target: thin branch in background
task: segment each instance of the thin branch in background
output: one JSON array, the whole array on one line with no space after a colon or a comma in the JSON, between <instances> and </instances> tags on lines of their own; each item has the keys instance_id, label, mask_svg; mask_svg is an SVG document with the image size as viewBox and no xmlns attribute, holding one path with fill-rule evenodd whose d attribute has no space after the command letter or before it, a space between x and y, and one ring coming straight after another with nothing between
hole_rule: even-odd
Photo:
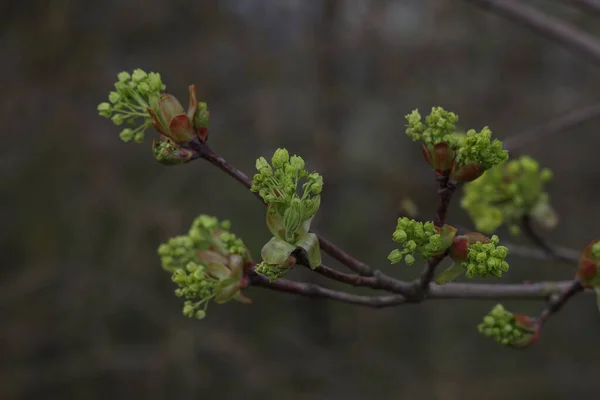
<instances>
[{"instance_id":1,"label":"thin branch in background","mask_svg":"<svg viewBox=\"0 0 600 400\"><path fill-rule=\"evenodd\" d=\"M600 41L596 37L569 24L559 19L546 14L520 1L512 0L467 0L483 8L505 17L514 22L522 25L562 45L568 50L576 52L583 56L596 65L600 65Z\"/></svg>"},{"instance_id":2,"label":"thin branch in background","mask_svg":"<svg viewBox=\"0 0 600 400\"><path fill-rule=\"evenodd\" d=\"M559 294L565 291L573 285L574 281L568 281L546 282L540 282L524 284L497 284L475 283L450 283L443 285L431 284L427 298L436 299L511 299L533 300L534 299L543 300L553 295Z\"/></svg>"},{"instance_id":3,"label":"thin branch in background","mask_svg":"<svg viewBox=\"0 0 600 400\"><path fill-rule=\"evenodd\" d=\"M590 120L600 117L600 104L596 104L584 108L580 108L532 129L519 133L503 140L504 148L511 151L533 142L538 141L542 138L564 132Z\"/></svg>"},{"instance_id":4,"label":"thin branch in background","mask_svg":"<svg viewBox=\"0 0 600 400\"><path fill-rule=\"evenodd\" d=\"M537 233L534 228L530 216L525 215L522 219L521 224L522 229L526 236L530 238L534 244L547 254L549 258L569 263L573 263L572 257L565 257L560 253L556 252L550 244L546 242L546 240Z\"/></svg>"},{"instance_id":5,"label":"thin branch in background","mask_svg":"<svg viewBox=\"0 0 600 400\"><path fill-rule=\"evenodd\" d=\"M553 259L549 254L540 249L504 241L501 243L509 249L509 256L514 256L539 260L542 261L549 261ZM554 252L561 259L571 264L576 264L578 261L580 252L575 250L562 247L553 246Z\"/></svg>"},{"instance_id":6,"label":"thin branch in background","mask_svg":"<svg viewBox=\"0 0 600 400\"><path fill-rule=\"evenodd\" d=\"M583 291L584 287L579 280L574 280L560 295L551 297L546 308L542 312L538 318L539 325L542 325L549 317L553 315L561 309L565 304L568 300L576 294Z\"/></svg>"},{"instance_id":7,"label":"thin branch in background","mask_svg":"<svg viewBox=\"0 0 600 400\"><path fill-rule=\"evenodd\" d=\"M600 0L570 0L569 3L574 3L573 5L577 7L579 7L585 10L585 11L589 11L598 14L600 14Z\"/></svg>"}]
</instances>

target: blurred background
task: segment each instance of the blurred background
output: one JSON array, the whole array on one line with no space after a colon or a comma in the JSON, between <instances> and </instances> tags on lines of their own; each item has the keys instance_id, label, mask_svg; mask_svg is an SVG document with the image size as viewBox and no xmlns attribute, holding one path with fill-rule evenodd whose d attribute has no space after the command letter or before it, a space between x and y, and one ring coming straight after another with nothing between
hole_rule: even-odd
<instances>
[{"instance_id":1,"label":"blurred background","mask_svg":"<svg viewBox=\"0 0 600 400\"><path fill-rule=\"evenodd\" d=\"M404 115L418 107L424 113L438 104L459 114L463 128L488 126L503 139L600 100L600 68L531 31L463 1L433 0L106 0L99 2L67 0L0 1L0 118L4 125L0 155L0 250L0 399L9 399L443 399L551 399L594 398L600 389L600 320L593 296L578 296L547 324L539 342L526 352L506 349L477 333L476 325L496 302L448 300L376 310L249 288L253 304L210 305L205 321L184 319L168 273L161 269L155 248L170 237L187 231L194 216L204 212L230 221L256 257L270 234L264 224L264 208L244 188L204 161L167 169L152 160L149 141L139 145L121 143L118 128L96 114L96 105L106 99L119 71L137 68L160 72L170 92L186 100L188 84L196 83L199 99L209 102L211 113L211 147L245 172L252 173L255 158L283 147L301 156L326 179L323 204L314 228L361 259L393 275L409 279L416 276L421 267L390 266L386 258L394 245L390 238L403 198L412 198L423 215L434 215L435 182L416 144L404 135ZM555 173L549 189L561 219L558 228L545 234L549 241L577 249L598 236L600 183L598 154L600 118L526 145L514 153L532 155ZM574 266L513 257L505 282L572 278ZM600 16L566 1L529 1L538 8L600 36ZM542 302L505 301L510 310L538 315ZM449 213L449 223L471 224L456 200ZM304 271L293 271L291 278L338 287Z\"/></svg>"}]
</instances>

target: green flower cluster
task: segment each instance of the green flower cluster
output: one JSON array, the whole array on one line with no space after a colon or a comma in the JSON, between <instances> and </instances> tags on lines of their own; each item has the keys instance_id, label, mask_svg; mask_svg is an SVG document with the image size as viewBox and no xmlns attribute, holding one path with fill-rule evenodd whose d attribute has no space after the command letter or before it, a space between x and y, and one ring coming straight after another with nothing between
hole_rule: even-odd
<instances>
[{"instance_id":1,"label":"green flower cluster","mask_svg":"<svg viewBox=\"0 0 600 400\"><path fill-rule=\"evenodd\" d=\"M425 125L422 121L422 117L418 110L413 110L411 114L406 115L407 124L406 133L409 136L415 141L421 140L425 145L430 146L443 142L455 146L457 141L456 132L456 124L458 121L458 116L454 113L446 111L440 107L433 107L430 114L425 117Z\"/></svg>"},{"instance_id":2,"label":"green flower cluster","mask_svg":"<svg viewBox=\"0 0 600 400\"><path fill-rule=\"evenodd\" d=\"M479 133L472 129L464 133L456 131L456 124L458 120L457 115L446 111L440 107L433 107L431 112L425 119L423 124L420 113L416 110L406 116L407 122L406 134L415 141L419 140L423 141L422 148L425 159L439 175L445 175L458 182L467 182L475 180L486 170L508 159L508 152L502 149L502 143L496 139L491 140L491 130L486 126Z\"/></svg>"},{"instance_id":3,"label":"green flower cluster","mask_svg":"<svg viewBox=\"0 0 600 400\"><path fill-rule=\"evenodd\" d=\"M516 236L519 232L519 223L523 216L528 215L548 228L554 227L557 222L557 217L549 203L549 196L544 190L544 186L552 177L551 171L545 168L541 169L537 161L527 156L523 156L517 159L497 166L487 171L477 180L466 185L461 205L469 214L479 231L491 233L503 224L508 225L512 234Z\"/></svg>"},{"instance_id":4,"label":"green flower cluster","mask_svg":"<svg viewBox=\"0 0 600 400\"><path fill-rule=\"evenodd\" d=\"M492 338L497 342L504 345L517 348L524 348L534 343L539 338L539 326L533 319L527 316L519 314L514 314L504 309L503 305L499 304L494 307L490 313L483 318L483 322L478 325L478 331L488 337Z\"/></svg>"},{"instance_id":5,"label":"green flower cluster","mask_svg":"<svg viewBox=\"0 0 600 400\"><path fill-rule=\"evenodd\" d=\"M313 216L316 212L320 203L320 196L323 186L323 179L317 172L309 173L305 168L305 161L297 155L290 156L288 150L280 148L276 150L272 158L272 168L264 157L260 157L256 162L256 168L258 173L254 175L251 190L258 193L267 204L278 204L278 211L283 211L294 208L300 211L299 219L307 219ZM298 195L298 184L305 177L307 182L302 185L302 196Z\"/></svg>"},{"instance_id":6,"label":"green flower cluster","mask_svg":"<svg viewBox=\"0 0 600 400\"><path fill-rule=\"evenodd\" d=\"M217 218L206 215L200 215L194 221L187 235L177 236L160 245L158 251L162 266L165 270L172 273L172 279L179 287L175 292L177 296L185 298L183 313L189 317L203 318L209 301L214 300L218 303L223 303L232 299L244 302L250 302L240 292L247 284L246 268L251 264L250 254L241 239L229 231L231 225L228 220L220 222Z\"/></svg>"},{"instance_id":7,"label":"green flower cluster","mask_svg":"<svg viewBox=\"0 0 600 400\"><path fill-rule=\"evenodd\" d=\"M115 84L115 91L110 92L109 97L109 102L100 103L97 108L100 115L107 118L110 118L115 125L120 126L126 124L136 128L125 128L120 133L121 139L126 142L134 141L140 143L144 140L146 130L152 126L152 119L148 111L149 108L155 107L161 93L167 87L162 83L160 74L152 72L147 73L141 69L135 69L131 75L127 72L122 72L118 74L118 80ZM142 122L138 123L141 117Z\"/></svg>"},{"instance_id":8,"label":"green flower cluster","mask_svg":"<svg viewBox=\"0 0 600 400\"><path fill-rule=\"evenodd\" d=\"M508 271L509 266L505 259L508 253L508 248L501 246L497 246L499 241L498 237L494 235L491 239L477 232L470 232L468 233L459 235L454 238L450 247L449 252L450 257L454 262L444 271L437 276L436 283L441 285L446 284L464 274L469 278L477 276L484 278L490 275L500 277L502 273Z\"/></svg>"},{"instance_id":9,"label":"green flower cluster","mask_svg":"<svg viewBox=\"0 0 600 400\"><path fill-rule=\"evenodd\" d=\"M432 222L423 223L406 217L403 217L398 219L396 228L392 237L395 242L403 245L401 249L396 249L391 252L388 257L392 264L399 263L402 259L408 265L412 265L415 261L414 253L419 254L423 259L427 260L433 256L444 252L449 246L452 239L448 241L440 234L440 230L436 228Z\"/></svg>"},{"instance_id":10,"label":"green flower cluster","mask_svg":"<svg viewBox=\"0 0 600 400\"><path fill-rule=\"evenodd\" d=\"M509 266L505 259L508 254L508 248L504 246L498 246L499 239L497 235L492 235L490 242L486 243L480 241L473 243L468 246L468 250L467 259L461 264L466 270L466 277L471 278L478 276L484 279L489 274L497 277L501 277L503 272L508 272Z\"/></svg>"},{"instance_id":11,"label":"green flower cluster","mask_svg":"<svg viewBox=\"0 0 600 400\"><path fill-rule=\"evenodd\" d=\"M266 223L274 237L264 246L261 252L264 262L262 267L257 270L264 271L270 266L275 270L280 272L270 276L281 276L281 272L290 269L281 267L286 263L292 252L300 248L305 249L311 267L316 268L321 262L319 243L315 235L309 232L311 222L320 205L320 196L323 186L323 179L317 172L309 173L305 168L305 162L301 157L294 155L290 157L287 149L277 149L272 157L271 166L263 156L256 161L256 168L258 173L254 175L251 190L258 193L267 205ZM298 186L303 179L302 195L298 195Z\"/></svg>"},{"instance_id":12,"label":"green flower cluster","mask_svg":"<svg viewBox=\"0 0 600 400\"><path fill-rule=\"evenodd\" d=\"M455 138L455 142L461 144L456 150L456 164L459 166L466 166L471 164L480 165L485 171L507 160L508 158L508 151L502 149L502 143L496 139L492 140L491 137L492 132L488 127L484 127L479 133L472 129L467 131L464 139Z\"/></svg>"}]
</instances>

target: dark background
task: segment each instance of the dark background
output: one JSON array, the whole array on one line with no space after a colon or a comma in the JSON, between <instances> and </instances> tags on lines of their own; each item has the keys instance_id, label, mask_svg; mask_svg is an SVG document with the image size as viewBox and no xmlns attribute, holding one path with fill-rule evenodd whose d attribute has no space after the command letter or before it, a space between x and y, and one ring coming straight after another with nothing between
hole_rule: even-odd
<instances>
[{"instance_id":1,"label":"dark background","mask_svg":"<svg viewBox=\"0 0 600 400\"><path fill-rule=\"evenodd\" d=\"M157 244L185 231L199 212L229 219L256 256L269 236L261 204L240 185L203 161L168 169L152 160L149 141L139 145L121 143L116 126L97 115L96 104L105 101L118 72L138 68L160 72L170 91L186 101L188 84L196 83L199 98L210 103L212 148L249 174L256 158L282 146L302 156L325 177L323 204L314 227L359 258L399 277L414 278L421 266L389 265L386 257L394 245L390 238L402 198L411 197L424 215L434 215L435 182L416 145L404 133L404 115L417 107L424 113L437 104L458 113L465 128L488 126L503 139L600 100L600 69L583 58L518 25L484 11L468 2L441 0L218 0L78 0L0 1L0 119L3 125L0 152L0 398L5 399L506 399L551 399L595 398L600 388L600 320L593 296L578 296L547 324L539 342L526 352L507 349L476 333L476 325L496 301L434 301L378 311L251 288L247 292L255 304L210 305L205 321L184 319L168 275L159 267ZM561 220L557 229L545 234L550 241L579 249L598 235L599 120L593 120L522 148L556 173L549 189ZM505 282L572 278L575 266L512 257ZM600 36L600 16L560 1L532 1L537 7ZM543 306L541 302L507 302L503 303L514 311L536 315ZM450 211L449 222L469 224L457 198ZM293 271L291 278L323 282L306 271Z\"/></svg>"}]
</instances>

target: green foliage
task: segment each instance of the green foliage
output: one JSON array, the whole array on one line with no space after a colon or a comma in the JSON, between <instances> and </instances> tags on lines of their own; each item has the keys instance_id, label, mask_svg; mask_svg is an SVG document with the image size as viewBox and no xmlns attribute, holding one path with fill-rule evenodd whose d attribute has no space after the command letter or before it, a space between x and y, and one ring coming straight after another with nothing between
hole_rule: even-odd
<instances>
[{"instance_id":1,"label":"green foliage","mask_svg":"<svg viewBox=\"0 0 600 400\"><path fill-rule=\"evenodd\" d=\"M549 196L544 190L544 186L552 177L551 171L547 169L541 169L537 161L527 156L523 156L517 159L497 166L487 171L478 179L465 185L464 195L461 201L461 205L470 215L479 231L490 233L494 232L500 225L505 224L511 229L511 233L515 235L519 233L519 223L523 216L528 215L549 228L555 226L557 222L557 218L549 203Z\"/></svg>"},{"instance_id":2,"label":"green foliage","mask_svg":"<svg viewBox=\"0 0 600 400\"><path fill-rule=\"evenodd\" d=\"M266 221L269 229L274 236L263 248L261 252L264 262L259 270L264 272L269 266L280 266L274 268L279 272L264 274L272 277L281 275L290 268L281 266L286 263L292 252L299 248L306 250L311 268L316 268L321 262L319 243L314 234L309 233L311 220L320 207L320 196L323 186L322 176L315 172L309 173L305 168L305 162L301 157L294 155L290 157L287 149L277 149L274 153L270 165L264 157L260 157L256 162L256 168L258 173L254 175L251 190L258 193L267 205ZM302 193L298 194L298 187L302 180L306 181L301 185Z\"/></svg>"},{"instance_id":3,"label":"green foliage","mask_svg":"<svg viewBox=\"0 0 600 400\"><path fill-rule=\"evenodd\" d=\"M394 241L402 245L402 249L396 249L392 251L388 257L392 264L399 263L402 259L408 265L412 265L415 261L414 253L416 253L426 260L435 255L443 253L449 246L450 242L444 239L432 222L423 223L406 217L403 217L398 219L396 228L392 237Z\"/></svg>"},{"instance_id":4,"label":"green foliage","mask_svg":"<svg viewBox=\"0 0 600 400\"><path fill-rule=\"evenodd\" d=\"M122 72L118 74L118 80L115 84L116 91L110 92L109 97L109 102L100 103L97 108L100 115L110 119L115 125L120 126L124 124L130 125L135 128L125 128L120 133L121 139L126 142L134 141L140 143L144 140L146 130L152 126L152 119L148 111L149 108L155 106L161 93L166 87L161 80L160 74L152 72L147 73L141 69L135 69L131 75L127 72Z\"/></svg>"},{"instance_id":5,"label":"green foliage","mask_svg":"<svg viewBox=\"0 0 600 400\"><path fill-rule=\"evenodd\" d=\"M479 332L501 344L511 347L522 348L534 343L537 339L539 335L539 326L534 320L527 316L518 314L514 314L504 309L502 305L498 303L489 314L484 317L482 322L477 327Z\"/></svg>"},{"instance_id":6,"label":"green foliage","mask_svg":"<svg viewBox=\"0 0 600 400\"><path fill-rule=\"evenodd\" d=\"M194 221L187 235L179 236L172 238L166 243L160 245L158 251L163 268L167 271L172 273L172 279L179 287L175 292L177 296L186 298L183 311L185 316L203 318L210 299L220 303L233 299L244 302L250 301L242 296L240 290L247 284L244 271L251 263L251 257L242 240L229 231L231 225L228 220L220 222L217 218L206 215L200 215Z\"/></svg>"}]
</instances>

